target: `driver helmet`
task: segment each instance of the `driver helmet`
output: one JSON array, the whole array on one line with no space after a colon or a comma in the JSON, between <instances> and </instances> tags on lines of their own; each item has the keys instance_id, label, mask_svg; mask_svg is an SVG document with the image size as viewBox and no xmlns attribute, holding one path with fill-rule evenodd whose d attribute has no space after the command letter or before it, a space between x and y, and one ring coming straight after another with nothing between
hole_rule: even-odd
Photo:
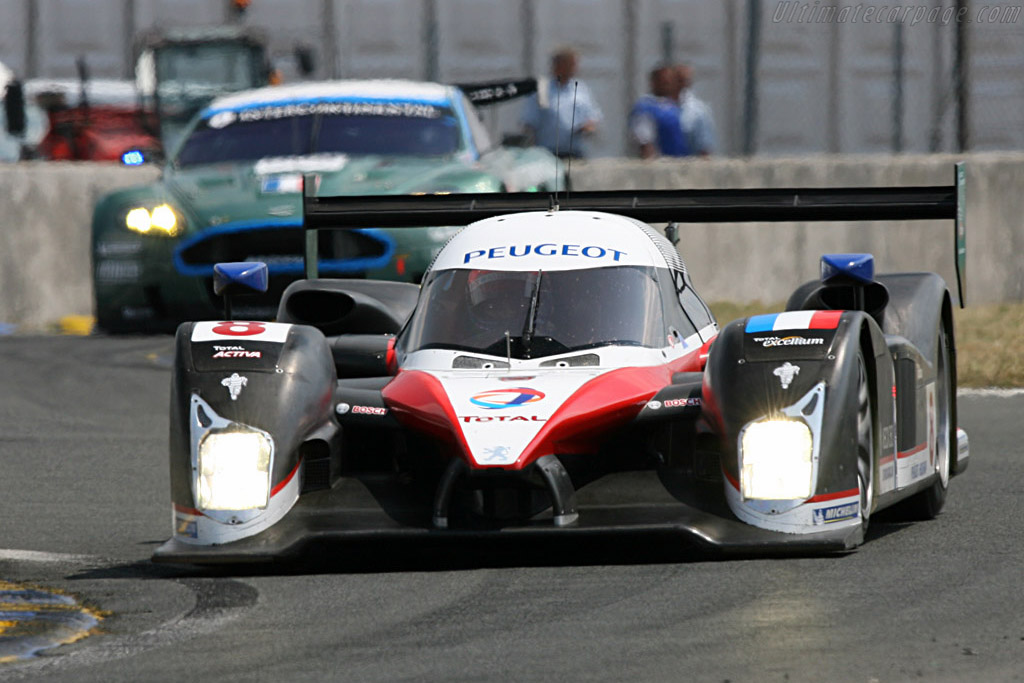
<instances>
[{"instance_id":1,"label":"driver helmet","mask_svg":"<svg viewBox=\"0 0 1024 683\"><path fill-rule=\"evenodd\" d=\"M517 309L526 305L529 299L530 278L525 278L523 272L511 271L498 271L472 270L467 277L467 296L469 304L469 310L475 324L488 329L507 323L515 318Z\"/></svg>"}]
</instances>

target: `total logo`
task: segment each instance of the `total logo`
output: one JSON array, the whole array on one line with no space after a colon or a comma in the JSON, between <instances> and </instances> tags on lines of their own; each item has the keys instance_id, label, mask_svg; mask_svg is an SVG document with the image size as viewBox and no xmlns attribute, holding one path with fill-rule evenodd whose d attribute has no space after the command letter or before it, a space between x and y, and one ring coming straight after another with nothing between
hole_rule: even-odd
<instances>
[{"instance_id":1,"label":"total logo","mask_svg":"<svg viewBox=\"0 0 1024 683\"><path fill-rule=\"evenodd\" d=\"M544 393L530 388L522 387L511 387L481 392L471 397L470 402L477 406L487 409L499 409L515 407L536 403L545 397Z\"/></svg>"}]
</instances>

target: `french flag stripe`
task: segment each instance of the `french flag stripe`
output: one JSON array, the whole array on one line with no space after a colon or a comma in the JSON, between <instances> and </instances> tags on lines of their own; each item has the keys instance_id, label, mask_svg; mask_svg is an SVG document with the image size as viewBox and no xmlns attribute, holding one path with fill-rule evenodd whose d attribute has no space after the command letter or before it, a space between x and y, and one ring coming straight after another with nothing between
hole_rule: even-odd
<instances>
[{"instance_id":1,"label":"french flag stripe","mask_svg":"<svg viewBox=\"0 0 1024 683\"><path fill-rule=\"evenodd\" d=\"M764 314L750 317L745 328L745 332L750 333L764 332L772 330L777 314Z\"/></svg>"},{"instance_id":2,"label":"french flag stripe","mask_svg":"<svg viewBox=\"0 0 1024 683\"><path fill-rule=\"evenodd\" d=\"M839 323L843 311L835 310L837 311L816 311L811 320L809 329L836 329Z\"/></svg>"},{"instance_id":3,"label":"french flag stripe","mask_svg":"<svg viewBox=\"0 0 1024 683\"><path fill-rule=\"evenodd\" d=\"M843 311L791 311L780 313L757 315L749 318L745 329L746 333L755 333L772 331L802 329L836 329Z\"/></svg>"},{"instance_id":4,"label":"french flag stripe","mask_svg":"<svg viewBox=\"0 0 1024 683\"><path fill-rule=\"evenodd\" d=\"M777 330L806 329L810 326L811 320L815 311L788 311L790 312L778 313L772 329Z\"/></svg>"}]
</instances>

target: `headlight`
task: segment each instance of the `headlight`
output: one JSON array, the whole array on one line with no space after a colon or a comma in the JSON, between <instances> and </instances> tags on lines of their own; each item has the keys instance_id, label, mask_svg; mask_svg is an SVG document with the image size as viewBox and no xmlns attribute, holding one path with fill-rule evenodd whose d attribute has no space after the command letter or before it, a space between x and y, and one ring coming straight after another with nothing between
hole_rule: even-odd
<instances>
[{"instance_id":1,"label":"headlight","mask_svg":"<svg viewBox=\"0 0 1024 683\"><path fill-rule=\"evenodd\" d=\"M129 210L125 218L125 224L129 229L142 234L153 234L174 237L181 231L181 222L172 208L165 203L150 209L143 207L136 207Z\"/></svg>"},{"instance_id":2,"label":"headlight","mask_svg":"<svg viewBox=\"0 0 1024 683\"><path fill-rule=\"evenodd\" d=\"M231 431L211 431L200 440L198 451L197 503L200 509L215 510L240 510L265 508L269 502L272 443L268 437L257 431L236 429Z\"/></svg>"},{"instance_id":3,"label":"headlight","mask_svg":"<svg viewBox=\"0 0 1024 683\"><path fill-rule=\"evenodd\" d=\"M805 499L810 497L812 490L812 450L813 444L811 431L805 423L794 420L765 420L747 425L741 436L741 491L744 499L777 500Z\"/></svg>"}]
</instances>

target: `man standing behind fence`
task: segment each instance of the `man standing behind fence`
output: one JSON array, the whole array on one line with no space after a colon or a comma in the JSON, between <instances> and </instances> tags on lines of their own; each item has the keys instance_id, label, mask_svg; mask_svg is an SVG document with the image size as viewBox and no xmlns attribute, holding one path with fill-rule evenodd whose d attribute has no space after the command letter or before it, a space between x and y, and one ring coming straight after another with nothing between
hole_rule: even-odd
<instances>
[{"instance_id":1,"label":"man standing behind fence","mask_svg":"<svg viewBox=\"0 0 1024 683\"><path fill-rule=\"evenodd\" d=\"M640 158L648 159L657 156L686 156L693 153L683 133L681 122L682 117L679 102L679 81L675 68L668 65L660 65L650 72L650 93L639 97L630 114L629 123L631 137L638 147Z\"/></svg>"},{"instance_id":2,"label":"man standing behind fence","mask_svg":"<svg viewBox=\"0 0 1024 683\"><path fill-rule=\"evenodd\" d=\"M680 87L679 100L681 115L681 125L692 154L707 156L714 153L716 145L715 130L711 109L705 102L696 97L692 90L693 76L693 68L687 64L678 64L675 68Z\"/></svg>"},{"instance_id":3,"label":"man standing behind fence","mask_svg":"<svg viewBox=\"0 0 1024 683\"><path fill-rule=\"evenodd\" d=\"M552 80L542 79L538 84L538 92L530 96L525 105L521 119L530 142L547 148L561 157L583 158L590 155L583 137L593 135L602 119L602 113L586 84L575 79L579 58L576 50L564 48L555 52L552 58Z\"/></svg>"}]
</instances>

